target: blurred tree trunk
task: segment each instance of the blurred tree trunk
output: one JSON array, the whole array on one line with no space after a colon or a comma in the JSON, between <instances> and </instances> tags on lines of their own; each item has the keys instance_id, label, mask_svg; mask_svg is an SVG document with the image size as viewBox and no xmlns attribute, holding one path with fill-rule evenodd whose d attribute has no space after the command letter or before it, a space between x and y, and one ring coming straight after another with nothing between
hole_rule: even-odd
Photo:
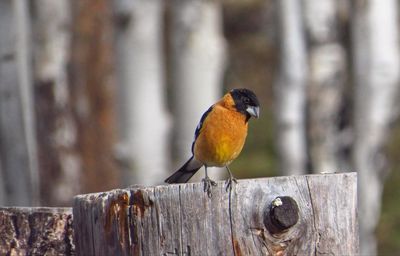
<instances>
[{"instance_id":1,"label":"blurred tree trunk","mask_svg":"<svg viewBox=\"0 0 400 256\"><path fill-rule=\"evenodd\" d=\"M29 31L28 21L29 17L26 0L6 0L0 2L0 122L0 186L0 205L17 205L30 206L38 203L39 181L37 162L35 128L35 123L33 111L33 98L31 90L31 72L30 67Z\"/></svg>"},{"instance_id":2,"label":"blurred tree trunk","mask_svg":"<svg viewBox=\"0 0 400 256\"><path fill-rule=\"evenodd\" d=\"M172 0L170 16L171 20L169 28L170 34L171 60L171 72L170 81L172 88L173 111L175 119L172 137L173 147L173 156L176 161L175 167L182 164L190 158L191 154L191 145L193 141L195 129L203 113L220 97L222 88L223 76L225 68L225 41L222 30L222 14L221 3L217 1L179 0ZM217 172L211 171L210 174L215 178L220 178L224 172Z\"/></svg>"},{"instance_id":3,"label":"blurred tree trunk","mask_svg":"<svg viewBox=\"0 0 400 256\"><path fill-rule=\"evenodd\" d=\"M44 178L41 183L41 200L43 205L69 205L73 196L80 190L80 173L82 169L81 160L77 150L77 125L73 116L70 95L70 88L68 79L67 68L70 60L71 16L70 0L37 0L32 2L33 14L34 63L34 70L33 74L35 95L37 123L37 131L40 174Z\"/></svg>"},{"instance_id":4,"label":"blurred tree trunk","mask_svg":"<svg viewBox=\"0 0 400 256\"><path fill-rule=\"evenodd\" d=\"M399 50L398 1L394 0L387 0L383 1L377 0L359 0L354 2L352 29L354 58L355 100L354 118L355 132L355 140L353 148L353 168L359 172L359 203L361 255L373 255L377 254L374 232L379 219L386 160L383 149L388 138L390 125L393 120L394 109L399 91L400 54Z\"/></svg>"},{"instance_id":5,"label":"blurred tree trunk","mask_svg":"<svg viewBox=\"0 0 400 256\"><path fill-rule=\"evenodd\" d=\"M120 173L116 165L114 150L116 136L115 131L116 127L114 105L114 98L115 86L113 74L113 39L111 2L106 0L89 0L87 1L72 1L72 31L70 85L71 91L71 105L73 109L74 118L77 125L77 152L81 157L81 191L76 192L102 191L114 188L120 184Z\"/></svg>"},{"instance_id":6,"label":"blurred tree trunk","mask_svg":"<svg viewBox=\"0 0 400 256\"><path fill-rule=\"evenodd\" d=\"M119 156L126 163L128 178L124 181L131 184L138 183L147 185L160 184L168 173L169 161L168 147L169 117L166 111L166 97L165 86L163 46L163 24L164 0L139 0L135 1L125 0L119 0L115 2L116 17L115 15L116 27L117 76L119 87L118 103L119 111L119 126L121 137Z\"/></svg>"},{"instance_id":7,"label":"blurred tree trunk","mask_svg":"<svg viewBox=\"0 0 400 256\"><path fill-rule=\"evenodd\" d=\"M315 172L333 172L338 171L341 167L346 166L346 160L340 158L340 152L343 147L340 143L339 136L339 121L342 104L343 95L343 91L346 75L346 57L345 50L339 39L338 8L336 0L304 0L304 10L306 26L306 32L308 37L309 63L308 108L308 144L312 169Z\"/></svg>"},{"instance_id":8,"label":"blurred tree trunk","mask_svg":"<svg viewBox=\"0 0 400 256\"><path fill-rule=\"evenodd\" d=\"M275 115L277 126L277 144L281 167L281 171L284 175L299 174L305 173L307 157L305 129L305 96L307 73L307 64L304 32L302 14L301 2L296 0L276 0L279 31L280 53L280 67L278 77L275 86Z\"/></svg>"}]
</instances>

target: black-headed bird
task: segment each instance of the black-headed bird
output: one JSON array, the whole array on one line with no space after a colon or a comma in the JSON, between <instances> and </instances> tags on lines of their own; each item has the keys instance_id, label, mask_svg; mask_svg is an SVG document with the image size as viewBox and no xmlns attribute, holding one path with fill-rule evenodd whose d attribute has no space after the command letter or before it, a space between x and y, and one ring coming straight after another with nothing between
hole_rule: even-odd
<instances>
[{"instance_id":1,"label":"black-headed bird","mask_svg":"<svg viewBox=\"0 0 400 256\"><path fill-rule=\"evenodd\" d=\"M178 170L164 181L168 183L185 183L203 166L205 166L204 190L211 198L211 187L217 184L209 178L207 172L207 167L226 167L229 175L227 182L227 190L232 188L232 182L236 182L228 166L232 161L238 157L244 145L248 129L248 122L251 117L259 118L259 102L256 96L251 90L245 89L233 89L225 95L205 112L201 118L195 132L195 137L192 146L192 157Z\"/></svg>"}]
</instances>

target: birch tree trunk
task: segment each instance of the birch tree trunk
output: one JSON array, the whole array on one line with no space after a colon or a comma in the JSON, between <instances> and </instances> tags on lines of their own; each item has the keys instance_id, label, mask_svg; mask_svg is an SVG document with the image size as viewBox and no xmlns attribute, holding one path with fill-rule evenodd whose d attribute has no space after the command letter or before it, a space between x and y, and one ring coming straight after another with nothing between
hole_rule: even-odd
<instances>
[{"instance_id":1,"label":"birch tree trunk","mask_svg":"<svg viewBox=\"0 0 400 256\"><path fill-rule=\"evenodd\" d=\"M345 166L345 160L340 158L340 151L342 147L339 138L339 121L343 95L343 89L346 76L346 56L344 48L339 41L338 12L337 0L328 0L324 1L316 0L304 0L304 10L309 46L309 75L308 98L308 107L309 123L308 139L311 164L313 172L334 172Z\"/></svg>"},{"instance_id":2,"label":"birch tree trunk","mask_svg":"<svg viewBox=\"0 0 400 256\"><path fill-rule=\"evenodd\" d=\"M304 33L303 29L301 2L296 0L281 0L276 2L279 21L279 42L281 42L280 57L280 68L277 80L275 84L275 115L277 126L277 144L281 167L281 173L285 175L297 174L301 174L305 172L307 158L305 134L305 96L307 73L307 64Z\"/></svg>"},{"instance_id":3,"label":"birch tree trunk","mask_svg":"<svg viewBox=\"0 0 400 256\"><path fill-rule=\"evenodd\" d=\"M384 155L383 148L388 137L390 125L393 119L394 108L399 90L400 52L399 48L398 19L398 1L392 0L381 1L377 0L370 0L366 1L355 1L352 24L353 46L354 57L355 91L354 121L355 125L355 139L353 151L353 168L359 172L359 202L361 255L376 255L376 243L374 232L379 219L386 159Z\"/></svg>"},{"instance_id":4,"label":"birch tree trunk","mask_svg":"<svg viewBox=\"0 0 400 256\"><path fill-rule=\"evenodd\" d=\"M169 117L166 111L165 96L166 98L165 86L163 46L163 26L164 0L140 0L136 1L124 0L118 0L115 4L117 25L116 30L117 72L119 88L119 109L120 149L123 148L122 157L127 163L129 174L125 182L129 184L137 183L148 185L160 184L167 173L169 159L168 148Z\"/></svg>"},{"instance_id":5,"label":"birch tree trunk","mask_svg":"<svg viewBox=\"0 0 400 256\"><path fill-rule=\"evenodd\" d=\"M191 145L193 141L195 129L202 115L221 95L223 77L223 73L225 68L225 42L222 31L222 11L220 1L178 0L173 0L171 3L170 41L171 51L171 73L170 82L173 88L172 92L174 120L173 139L173 152L177 167L187 161L191 155ZM210 175L218 179L223 172L211 171Z\"/></svg>"},{"instance_id":6,"label":"birch tree trunk","mask_svg":"<svg viewBox=\"0 0 400 256\"><path fill-rule=\"evenodd\" d=\"M71 10L70 1L64 0L55 1L51 0L38 0L33 2L33 14L34 64L34 85L36 105L37 127L37 135L39 146L39 163L41 176L46 178L41 181L41 200L44 205L68 205L76 192L80 190L80 183L81 159L76 150L77 142L77 124L73 117L67 69L70 59L71 21Z\"/></svg>"},{"instance_id":7,"label":"birch tree trunk","mask_svg":"<svg viewBox=\"0 0 400 256\"><path fill-rule=\"evenodd\" d=\"M19 0L11 1L8 0L0 2L0 102L0 161L1 165L0 170L1 172L0 205L22 205L26 206L33 205L38 203L38 196L39 178L37 165L36 150L35 123L33 111L33 105L31 87L31 82L29 36L27 1L23 0Z\"/></svg>"}]
</instances>

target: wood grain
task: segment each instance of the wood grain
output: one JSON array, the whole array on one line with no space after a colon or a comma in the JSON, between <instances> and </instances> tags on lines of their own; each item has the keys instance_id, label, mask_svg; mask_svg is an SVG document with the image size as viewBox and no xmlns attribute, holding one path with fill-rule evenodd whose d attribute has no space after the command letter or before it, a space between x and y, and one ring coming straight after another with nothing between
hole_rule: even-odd
<instances>
[{"instance_id":1,"label":"wood grain","mask_svg":"<svg viewBox=\"0 0 400 256\"><path fill-rule=\"evenodd\" d=\"M219 181L217 187L213 187L213 195L210 199L203 191L203 184L197 183L151 187L134 187L102 193L76 196L73 207L76 246L78 255L320 255L324 254L341 255L354 255L358 253L357 194L357 177L355 173L296 176L243 180L238 181L231 193L225 191L224 183ZM277 196L288 196L296 201L299 209L299 219L296 225L283 232L273 234L267 228L271 203Z\"/></svg>"}]
</instances>

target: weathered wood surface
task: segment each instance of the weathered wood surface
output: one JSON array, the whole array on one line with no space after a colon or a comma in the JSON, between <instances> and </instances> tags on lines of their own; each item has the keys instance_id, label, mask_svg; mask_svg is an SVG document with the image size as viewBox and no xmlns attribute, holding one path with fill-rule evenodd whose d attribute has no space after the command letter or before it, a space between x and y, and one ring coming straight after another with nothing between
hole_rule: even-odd
<instances>
[{"instance_id":1,"label":"weathered wood surface","mask_svg":"<svg viewBox=\"0 0 400 256\"><path fill-rule=\"evenodd\" d=\"M72 212L71 208L13 208L0 208L0 255L75 255L75 247L73 241L72 216Z\"/></svg>"},{"instance_id":2,"label":"weathered wood surface","mask_svg":"<svg viewBox=\"0 0 400 256\"><path fill-rule=\"evenodd\" d=\"M199 183L150 187L134 187L103 193L76 196L73 207L76 251L80 255L320 255L324 254L335 255L358 255L357 192L357 177L355 173L336 174L280 177L238 181L231 193L225 191L224 183L219 181L217 187L213 187L213 195L210 199L203 191L203 185ZM283 232L271 232L269 216L272 201L279 196L288 196L296 201L299 209L297 224Z\"/></svg>"}]
</instances>

